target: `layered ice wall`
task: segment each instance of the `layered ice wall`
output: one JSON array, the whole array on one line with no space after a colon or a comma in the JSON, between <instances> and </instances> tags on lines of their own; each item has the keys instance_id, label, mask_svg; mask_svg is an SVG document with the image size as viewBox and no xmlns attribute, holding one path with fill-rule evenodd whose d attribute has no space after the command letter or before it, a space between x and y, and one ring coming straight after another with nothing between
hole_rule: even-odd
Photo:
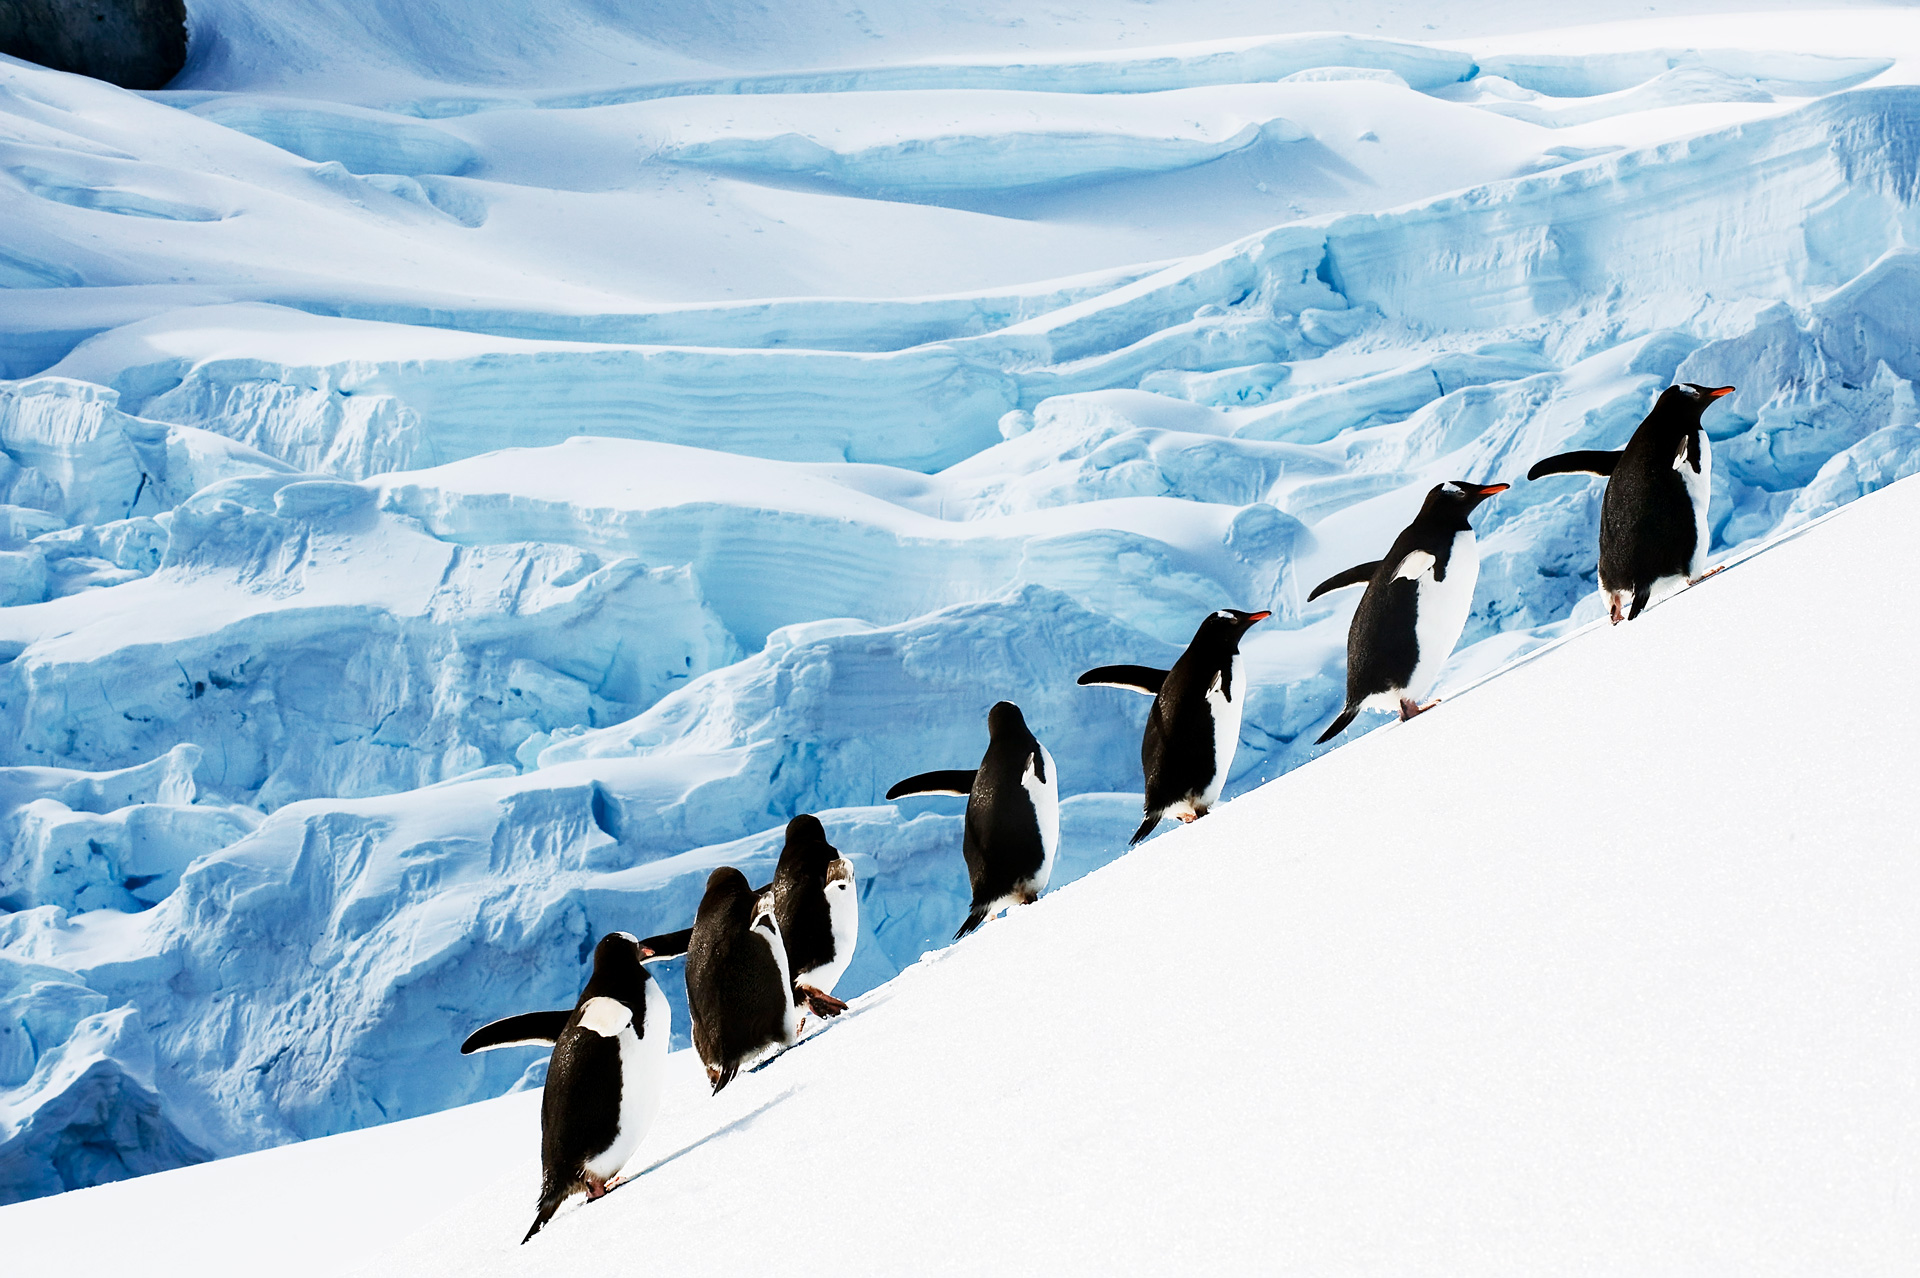
<instances>
[{"instance_id":1,"label":"layered ice wall","mask_svg":"<svg viewBox=\"0 0 1920 1278\"><path fill-rule=\"evenodd\" d=\"M190 89L145 96L1 63L0 275L0 658L0 1201L435 1110L538 1080L537 1064L454 1051L474 1023L572 999L598 935L684 926L713 865L769 876L785 820L812 810L860 870L863 938L841 993L870 989L948 938L967 908L954 800L875 806L900 776L978 759L989 705L1016 699L1062 771L1064 880L1111 859L1136 823L1141 699L1072 682L1099 663L1168 664L1211 608L1272 608L1248 643L1252 687L1229 796L1298 765L1339 703L1348 600L1303 601L1314 581L1374 556L1438 480L1514 481L1546 453L1618 445L1673 379L1739 386L1712 414L1715 554L1729 554L1920 468L1920 91L1906 72L1920 24L1879 26L1878 48L1833 22L1800 41L1738 50L1672 42L1587 58L1340 37L1274 38L1155 52L744 73L543 92L457 80L334 103L199 62ZM1482 509L1480 590L1447 689L1554 635L1592 608L1599 485L1564 476L1518 487Z\"/></svg>"}]
</instances>

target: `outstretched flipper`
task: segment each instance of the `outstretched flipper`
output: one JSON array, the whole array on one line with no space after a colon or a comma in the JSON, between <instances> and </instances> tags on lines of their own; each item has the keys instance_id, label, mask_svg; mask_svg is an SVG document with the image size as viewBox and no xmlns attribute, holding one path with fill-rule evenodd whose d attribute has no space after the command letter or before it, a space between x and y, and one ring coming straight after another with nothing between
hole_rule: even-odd
<instances>
[{"instance_id":1,"label":"outstretched flipper","mask_svg":"<svg viewBox=\"0 0 1920 1278\"><path fill-rule=\"evenodd\" d=\"M965 797L970 795L977 770L942 770L920 774L899 782L888 790L885 797L889 800L915 795L941 794Z\"/></svg>"},{"instance_id":2,"label":"outstretched flipper","mask_svg":"<svg viewBox=\"0 0 1920 1278\"><path fill-rule=\"evenodd\" d=\"M1308 596L1308 603L1328 592L1350 586L1367 584L1380 566L1380 561L1371 561L1353 567L1336 574L1317 585Z\"/></svg>"},{"instance_id":3,"label":"outstretched flipper","mask_svg":"<svg viewBox=\"0 0 1920 1278\"><path fill-rule=\"evenodd\" d=\"M688 928L673 932L661 934L644 939L639 943L644 951L643 961L668 959L685 955L689 949L692 929Z\"/></svg>"},{"instance_id":4,"label":"outstretched flipper","mask_svg":"<svg viewBox=\"0 0 1920 1278\"><path fill-rule=\"evenodd\" d=\"M1322 735L1316 740L1315 744L1323 744L1335 737L1348 726L1357 715L1359 707L1355 706L1347 706L1342 712Z\"/></svg>"},{"instance_id":5,"label":"outstretched flipper","mask_svg":"<svg viewBox=\"0 0 1920 1278\"><path fill-rule=\"evenodd\" d=\"M1538 462L1529 470L1527 477L1530 481L1557 474L1588 473L1610 478L1622 455L1622 451L1584 450L1556 455Z\"/></svg>"},{"instance_id":6,"label":"outstretched flipper","mask_svg":"<svg viewBox=\"0 0 1920 1278\"><path fill-rule=\"evenodd\" d=\"M554 1045L572 1015L572 1009L522 1014L500 1019L484 1025L470 1034L461 1047L462 1055L507 1047L540 1045L550 1047Z\"/></svg>"},{"instance_id":7,"label":"outstretched flipper","mask_svg":"<svg viewBox=\"0 0 1920 1278\"><path fill-rule=\"evenodd\" d=\"M1117 665L1096 668L1083 673L1077 680L1079 686L1104 686L1136 691L1157 697L1170 671L1137 665Z\"/></svg>"},{"instance_id":8,"label":"outstretched flipper","mask_svg":"<svg viewBox=\"0 0 1920 1278\"><path fill-rule=\"evenodd\" d=\"M1129 841L1128 847L1135 846L1149 835L1158 824L1161 819L1162 814L1154 813L1148 815Z\"/></svg>"}]
</instances>

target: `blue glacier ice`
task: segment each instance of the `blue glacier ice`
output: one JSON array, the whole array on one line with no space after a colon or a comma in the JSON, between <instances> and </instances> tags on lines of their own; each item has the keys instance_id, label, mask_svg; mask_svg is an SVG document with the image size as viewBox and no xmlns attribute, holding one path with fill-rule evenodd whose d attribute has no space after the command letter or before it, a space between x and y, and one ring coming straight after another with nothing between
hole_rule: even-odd
<instances>
[{"instance_id":1,"label":"blue glacier ice","mask_svg":"<svg viewBox=\"0 0 1920 1278\"><path fill-rule=\"evenodd\" d=\"M435 62L376 6L344 5L370 61L327 96L327 31L284 5L197 5L210 31L176 89L142 96L0 60L0 218L0 877L0 1203L436 1110L538 1082L533 1055L457 1056L463 1033L490 1017L571 1001L599 934L683 927L714 865L768 877L788 818L815 811L860 874L862 945L839 993L861 994L945 943L967 907L958 800L882 801L893 780L978 759L992 702L1017 700L1062 773L1062 886L1118 856L1137 819L1142 699L1073 683L1091 665L1169 662L1213 607L1272 608L1247 645L1252 687L1228 797L1303 764L1340 701L1349 597L1305 602L1305 586L1378 552L1438 479L1515 480L1547 453L1618 445L1672 380L1739 386L1711 412L1714 554L1735 554L1920 468L1920 92L1882 54L1649 46L1587 57L1342 35L1261 37L1094 55L723 58L694 25L648 40L613 18L573 79L551 47L528 47L528 73L473 52ZM1482 509L1480 587L1443 695L1593 616L1599 485L1566 476L1518 486ZM480 31L514 29L505 5L477 6Z\"/></svg>"}]
</instances>

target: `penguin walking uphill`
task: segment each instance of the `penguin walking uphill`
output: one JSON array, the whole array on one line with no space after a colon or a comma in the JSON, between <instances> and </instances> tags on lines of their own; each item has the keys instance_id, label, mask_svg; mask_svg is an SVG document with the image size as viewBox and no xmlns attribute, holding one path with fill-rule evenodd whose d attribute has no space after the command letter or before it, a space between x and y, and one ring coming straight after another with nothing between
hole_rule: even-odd
<instances>
[{"instance_id":1,"label":"penguin walking uphill","mask_svg":"<svg viewBox=\"0 0 1920 1278\"><path fill-rule=\"evenodd\" d=\"M642 965L643 947L630 933L618 932L605 935L594 949L592 974L572 1011L537 1012L501 1019L477 1029L462 1045L462 1054L513 1046L551 1044L553 1049L542 1099L542 1184L536 1215L523 1243L545 1226L565 1200L580 1192L597 1199L633 1154L657 1115L671 1028L670 1004Z\"/></svg>"},{"instance_id":2,"label":"penguin walking uphill","mask_svg":"<svg viewBox=\"0 0 1920 1278\"><path fill-rule=\"evenodd\" d=\"M1541 460L1528 471L1529 481L1560 474L1591 473L1608 478L1602 504L1598 570L1600 591L1608 600L1611 623L1636 619L1646 606L1703 577L1710 541L1708 522L1712 452L1700 419L1707 406L1737 389L1683 383L1664 390L1622 451L1575 451Z\"/></svg>"},{"instance_id":3,"label":"penguin walking uphill","mask_svg":"<svg viewBox=\"0 0 1920 1278\"><path fill-rule=\"evenodd\" d=\"M756 896L772 895L775 917L784 943L795 1002L823 1017L837 1016L847 1005L831 993L852 959L858 935L858 902L852 864L829 842L819 819L804 813L790 820L772 884L756 890ZM693 928L651 937L640 942L654 957L665 959L688 953Z\"/></svg>"},{"instance_id":4,"label":"penguin walking uphill","mask_svg":"<svg viewBox=\"0 0 1920 1278\"><path fill-rule=\"evenodd\" d=\"M960 939L1006 908L1033 902L1044 892L1056 860L1059 843L1058 779L1053 759L1028 728L1022 712L1014 703L1003 701L993 705L988 715L989 744L978 769L928 772L900 781L885 793L888 800L914 795L945 794L967 797L962 847L971 885L971 911L954 936Z\"/></svg>"},{"instance_id":5,"label":"penguin walking uphill","mask_svg":"<svg viewBox=\"0 0 1920 1278\"><path fill-rule=\"evenodd\" d=\"M721 866L711 873L691 931L687 953L686 982L694 1045L704 1065L714 1094L726 1087L741 1069L796 1040L799 1022L788 961L772 892L755 892L739 869Z\"/></svg>"},{"instance_id":6,"label":"penguin walking uphill","mask_svg":"<svg viewBox=\"0 0 1920 1278\"><path fill-rule=\"evenodd\" d=\"M1404 721L1430 707L1424 703L1461 634L1469 614L1478 574L1478 553L1469 517L1481 502L1509 488L1507 484L1481 485L1453 480L1431 488L1416 518L1400 533L1383 559L1360 564L1323 581L1307 596L1309 601L1338 588L1363 584L1367 586L1349 627L1346 701L1341 713L1315 742L1324 743L1340 733L1363 708L1397 709Z\"/></svg>"},{"instance_id":7,"label":"penguin walking uphill","mask_svg":"<svg viewBox=\"0 0 1920 1278\"><path fill-rule=\"evenodd\" d=\"M1166 815L1189 823L1205 815L1217 803L1236 752L1246 693L1240 642L1248 628L1272 614L1224 609L1209 614L1171 670L1131 665L1100 667L1080 675L1078 685L1123 688L1155 697L1144 731L1141 752L1145 784L1144 819L1128 846L1141 842Z\"/></svg>"}]
</instances>

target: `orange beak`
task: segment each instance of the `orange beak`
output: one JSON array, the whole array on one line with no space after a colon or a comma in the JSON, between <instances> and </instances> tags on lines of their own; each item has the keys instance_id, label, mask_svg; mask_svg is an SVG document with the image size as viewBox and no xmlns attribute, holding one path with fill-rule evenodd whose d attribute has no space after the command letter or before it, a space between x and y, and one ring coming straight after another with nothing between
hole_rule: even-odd
<instances>
[{"instance_id":1,"label":"orange beak","mask_svg":"<svg viewBox=\"0 0 1920 1278\"><path fill-rule=\"evenodd\" d=\"M1710 388L1706 391L1708 399L1717 399L1735 392L1737 388L1732 386L1724 386L1726 387Z\"/></svg>"},{"instance_id":2,"label":"orange beak","mask_svg":"<svg viewBox=\"0 0 1920 1278\"><path fill-rule=\"evenodd\" d=\"M1511 486L1505 483L1481 486L1479 492L1483 498L1492 496L1508 490Z\"/></svg>"},{"instance_id":3,"label":"orange beak","mask_svg":"<svg viewBox=\"0 0 1920 1278\"><path fill-rule=\"evenodd\" d=\"M1272 615L1270 610L1249 614L1249 619L1250 623L1264 620Z\"/></svg>"}]
</instances>

